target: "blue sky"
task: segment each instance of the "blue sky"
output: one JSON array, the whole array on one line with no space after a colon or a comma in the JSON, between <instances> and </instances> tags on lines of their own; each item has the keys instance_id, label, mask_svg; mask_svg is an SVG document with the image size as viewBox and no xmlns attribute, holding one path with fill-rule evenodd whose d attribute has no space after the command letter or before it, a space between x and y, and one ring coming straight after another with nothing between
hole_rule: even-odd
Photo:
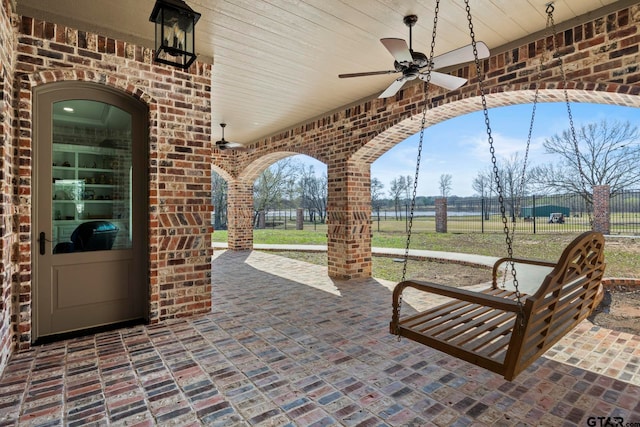
<instances>
[{"instance_id":1,"label":"blue sky","mask_svg":"<svg viewBox=\"0 0 640 427\"><path fill-rule=\"evenodd\" d=\"M442 174L452 174L452 195L473 196L472 182L479 172L488 169L491 164L483 113L480 111L451 119L425 129L420 175L417 194L422 196L439 195L439 179ZM516 152L523 158L530 123L532 106L528 104L496 108L488 110L497 157L508 158ZM552 156L545 154L542 144L544 140L569 128L569 120L565 103L540 103L537 107L529 158L529 166L556 161ZM378 178L384 185L383 193L388 196L390 181L401 175L414 177L419 134L416 134L395 146L371 165L371 178ZM628 120L635 126L640 125L640 108L614 106L610 105L572 103L571 108L576 130L582 125L603 120L624 122ZM307 156L294 157L312 165L318 174L326 171L325 165Z\"/></svg>"}]
</instances>

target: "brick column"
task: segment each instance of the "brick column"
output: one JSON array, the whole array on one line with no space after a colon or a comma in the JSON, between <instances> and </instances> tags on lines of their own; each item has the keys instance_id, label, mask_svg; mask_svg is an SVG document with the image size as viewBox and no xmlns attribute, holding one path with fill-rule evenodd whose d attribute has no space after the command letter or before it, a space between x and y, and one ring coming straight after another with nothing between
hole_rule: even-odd
<instances>
[{"instance_id":1,"label":"brick column","mask_svg":"<svg viewBox=\"0 0 640 427\"><path fill-rule=\"evenodd\" d=\"M372 272L371 249L371 207L370 184L370 170L369 165L359 165L338 160L327 165L328 181L328 200L327 213L328 235L327 241L328 249L328 275L333 278L350 279L354 278L371 277Z\"/></svg>"},{"instance_id":2,"label":"brick column","mask_svg":"<svg viewBox=\"0 0 640 427\"><path fill-rule=\"evenodd\" d=\"M610 234L610 209L609 205L610 197L610 186L607 185L593 186L593 230L605 234Z\"/></svg>"},{"instance_id":3,"label":"brick column","mask_svg":"<svg viewBox=\"0 0 640 427\"><path fill-rule=\"evenodd\" d=\"M228 230L228 248L232 250L251 250L253 247L253 228L252 224L253 212L253 184L236 180L228 182L228 200L227 204Z\"/></svg>"},{"instance_id":4,"label":"brick column","mask_svg":"<svg viewBox=\"0 0 640 427\"><path fill-rule=\"evenodd\" d=\"M435 211L436 233L447 233L447 198L437 198L435 201Z\"/></svg>"},{"instance_id":5,"label":"brick column","mask_svg":"<svg viewBox=\"0 0 640 427\"><path fill-rule=\"evenodd\" d=\"M304 211L301 207L296 210L296 230L303 230L304 228Z\"/></svg>"},{"instance_id":6,"label":"brick column","mask_svg":"<svg viewBox=\"0 0 640 427\"><path fill-rule=\"evenodd\" d=\"M25 203L31 192L17 192L17 182L30 181L31 173L31 149L21 145L22 135L19 137L13 126L15 120L14 99L15 44L17 40L12 34L11 16L13 12L12 2L1 2L0 7L0 57L0 100L0 179L0 225L0 301L0 375L4 370L14 349L28 348L31 330L31 280L30 267L20 268L20 264L30 264L30 260L20 253L31 253L29 233L32 231L28 222L22 223L21 218L31 218L31 202ZM21 239L20 232L27 238Z\"/></svg>"}]
</instances>

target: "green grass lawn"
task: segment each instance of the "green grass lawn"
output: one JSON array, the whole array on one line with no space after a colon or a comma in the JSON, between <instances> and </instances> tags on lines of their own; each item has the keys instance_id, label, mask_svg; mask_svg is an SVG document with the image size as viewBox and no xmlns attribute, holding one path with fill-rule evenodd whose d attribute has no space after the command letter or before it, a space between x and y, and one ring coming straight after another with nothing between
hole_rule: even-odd
<instances>
[{"instance_id":1,"label":"green grass lawn","mask_svg":"<svg viewBox=\"0 0 640 427\"><path fill-rule=\"evenodd\" d=\"M417 229L412 232L411 248L440 251L467 253L492 256L506 256L507 252L504 233L436 233ZM640 237L610 237L605 242L605 255L607 263L606 277L640 278ZM565 247L578 233L538 234L515 234L513 248L516 257L550 260L556 261ZM293 244L326 245L326 225L312 225L305 225L305 230L284 230L272 229L254 230L254 244ZM406 238L404 222L398 221L387 221L385 228L394 230L381 232L373 231L372 247L405 248ZM212 236L214 242L227 242L227 232L218 230Z\"/></svg>"}]
</instances>

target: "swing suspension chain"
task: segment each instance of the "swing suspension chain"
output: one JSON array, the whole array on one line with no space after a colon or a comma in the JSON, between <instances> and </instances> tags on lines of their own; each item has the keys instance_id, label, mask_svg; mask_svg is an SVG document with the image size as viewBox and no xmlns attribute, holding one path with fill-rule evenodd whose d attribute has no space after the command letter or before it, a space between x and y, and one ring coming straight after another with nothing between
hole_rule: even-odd
<instances>
[{"instance_id":1,"label":"swing suspension chain","mask_svg":"<svg viewBox=\"0 0 640 427\"><path fill-rule=\"evenodd\" d=\"M483 85L482 70L478 54L470 7L469 0L465 0L465 6L473 51L476 70L484 117L487 133L492 165L500 209L507 248L508 258L513 259L513 254L512 239L510 233L507 219L503 193L495 152L494 142L491 129L486 99ZM519 323L522 327L524 320L524 309L515 268L511 268L516 299L519 309Z\"/></svg>"},{"instance_id":2,"label":"swing suspension chain","mask_svg":"<svg viewBox=\"0 0 640 427\"><path fill-rule=\"evenodd\" d=\"M412 192L412 196L408 221L407 237L406 241L401 281L405 281L406 277L410 246L413 220L416 202L419 173L426 121L428 94L435 48L435 44L439 7L440 0L436 0L434 14L432 36L430 48L429 63L429 68L426 76L424 90L425 95L424 100L425 104L423 108L421 123L421 127L418 146L418 151ZM402 294L398 300L397 315L399 316L402 304ZM398 333L398 341L401 337Z\"/></svg>"},{"instance_id":3,"label":"swing suspension chain","mask_svg":"<svg viewBox=\"0 0 640 427\"><path fill-rule=\"evenodd\" d=\"M540 60L540 64L538 68L538 75L532 108L532 112L528 132L522 171L517 189L517 195L518 195L514 214L519 215L520 211L521 199L523 197L526 183L526 172L528 164L528 157L529 157L531 141L533 132L539 96L540 83L544 69L545 57L543 53ZM512 242L513 242L516 226L515 228L515 221L512 228Z\"/></svg>"},{"instance_id":4,"label":"swing suspension chain","mask_svg":"<svg viewBox=\"0 0 640 427\"><path fill-rule=\"evenodd\" d=\"M439 9L439 0L437 0L435 7L434 14L432 35L429 60L430 67L426 76L424 89L425 97L425 103L422 114L421 124L421 128L418 146L418 150L416 166L413 185L411 203L408 221L408 226L404 257L402 276L402 281L406 280L406 275L409 253L413 220L415 208L419 173L423 143L425 124L426 124L427 102L427 95L429 91L429 86L431 78L431 65L433 61Z\"/></svg>"},{"instance_id":5,"label":"swing suspension chain","mask_svg":"<svg viewBox=\"0 0 640 427\"><path fill-rule=\"evenodd\" d=\"M571 139L576 158L582 189L584 195L587 212L590 224L592 222L591 213L591 204L587 196L588 192L585 178L585 174L583 169L577 139L572 112L570 104L567 86L567 80L557 40L557 33L553 16L554 8L553 3L549 3L546 10L547 16L547 25L552 27L553 38L553 47L555 55L559 61L559 69L563 87L563 91L569 119L570 127Z\"/></svg>"},{"instance_id":6,"label":"swing suspension chain","mask_svg":"<svg viewBox=\"0 0 640 427\"><path fill-rule=\"evenodd\" d=\"M519 216L521 205L521 199L524 195L526 180L526 172L528 164L528 159L535 120L539 95L540 83L542 80L542 76L546 59L543 51L540 60L540 64L538 68L538 73L533 101L531 118L529 126L522 171L517 189L517 199L514 214ZM510 262L505 265L505 272L503 275L502 287L505 288L506 286L507 271L510 266L512 271L516 269L514 263ZM513 222L511 232L511 242L515 241L516 222ZM549 20L547 19L546 29L549 30Z\"/></svg>"},{"instance_id":7,"label":"swing suspension chain","mask_svg":"<svg viewBox=\"0 0 640 427\"><path fill-rule=\"evenodd\" d=\"M511 242L515 241L516 224L515 217L520 215L521 201L524 194L526 179L526 172L531 141L535 120L535 118L539 93L539 86L537 83L533 101L532 112L527 139L521 176L516 190L517 194L516 202L513 213L514 217L512 224L510 236ZM502 288L506 288L506 281L509 269L511 269L511 273L515 280L515 263L512 261L506 263L502 283ZM539 82L543 69L543 58L539 69Z\"/></svg>"}]
</instances>

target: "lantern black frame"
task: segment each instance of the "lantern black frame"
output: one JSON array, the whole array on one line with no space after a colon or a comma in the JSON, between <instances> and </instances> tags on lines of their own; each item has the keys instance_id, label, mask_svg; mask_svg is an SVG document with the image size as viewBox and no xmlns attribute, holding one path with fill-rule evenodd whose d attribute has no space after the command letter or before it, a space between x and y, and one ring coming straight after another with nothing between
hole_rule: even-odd
<instances>
[{"instance_id":1,"label":"lantern black frame","mask_svg":"<svg viewBox=\"0 0 640 427\"><path fill-rule=\"evenodd\" d=\"M188 69L196 59L195 48L195 24L200 19L201 14L192 10L183 0L156 0L153 10L150 16L149 20L155 24L155 44L154 61L184 69ZM166 29L171 27L169 20L178 18L179 22L187 25L180 25L180 29L184 32L184 46L180 45L178 38L166 33ZM179 58L173 62L169 57ZM172 25L178 25L176 22ZM187 50L191 47L191 51ZM170 38L173 43L170 43Z\"/></svg>"}]
</instances>

